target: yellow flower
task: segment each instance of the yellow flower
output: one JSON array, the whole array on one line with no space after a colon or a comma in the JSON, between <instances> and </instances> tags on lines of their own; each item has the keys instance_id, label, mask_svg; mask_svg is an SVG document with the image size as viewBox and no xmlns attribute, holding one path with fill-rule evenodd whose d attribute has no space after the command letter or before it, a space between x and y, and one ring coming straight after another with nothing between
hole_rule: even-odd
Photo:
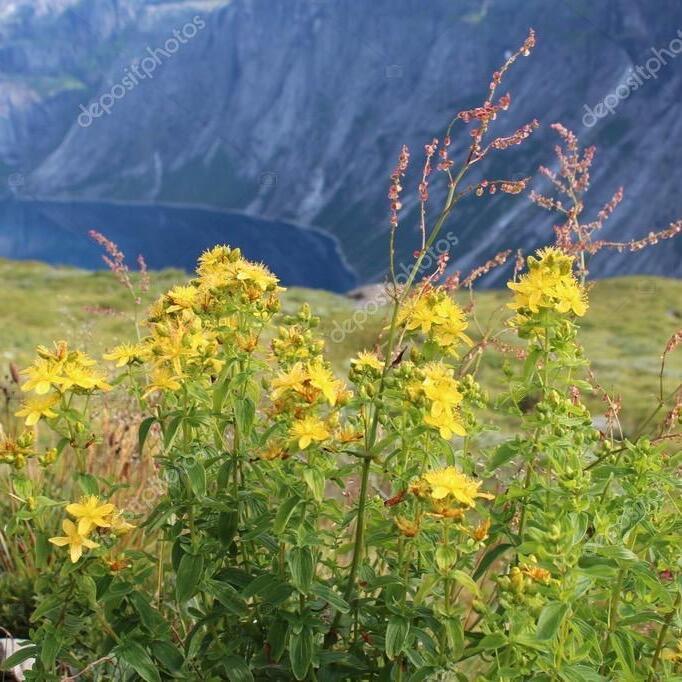
<instances>
[{"instance_id":1,"label":"yellow flower","mask_svg":"<svg viewBox=\"0 0 682 682\"><path fill-rule=\"evenodd\" d=\"M525 564L521 566L521 571L535 582L539 582L547 584L551 581L551 572L535 565Z\"/></svg>"},{"instance_id":2,"label":"yellow flower","mask_svg":"<svg viewBox=\"0 0 682 682\"><path fill-rule=\"evenodd\" d=\"M481 542L486 540L489 536L489 532L491 525L491 519L483 519L471 532L471 536L477 541Z\"/></svg>"},{"instance_id":3,"label":"yellow flower","mask_svg":"<svg viewBox=\"0 0 682 682\"><path fill-rule=\"evenodd\" d=\"M86 390L100 389L105 391L111 388L100 374L87 367L77 362L67 362L63 368L63 376L61 380L61 389L68 390L74 387Z\"/></svg>"},{"instance_id":4,"label":"yellow flower","mask_svg":"<svg viewBox=\"0 0 682 682\"><path fill-rule=\"evenodd\" d=\"M297 439L298 445L301 450L306 449L311 443L323 441L330 437L330 433L324 423L318 418L309 414L303 419L295 422L292 426L291 433L293 438Z\"/></svg>"},{"instance_id":5,"label":"yellow flower","mask_svg":"<svg viewBox=\"0 0 682 682\"><path fill-rule=\"evenodd\" d=\"M321 391L324 396L332 406L336 404L338 393L342 387L342 383L334 377L333 373L320 362L318 361L308 365L308 373L311 386Z\"/></svg>"},{"instance_id":6,"label":"yellow flower","mask_svg":"<svg viewBox=\"0 0 682 682\"><path fill-rule=\"evenodd\" d=\"M290 390L301 392L303 391L303 385L308 379L308 374L301 362L296 362L289 371L281 372L272 380L271 386L272 388L272 399L277 400L285 393Z\"/></svg>"},{"instance_id":7,"label":"yellow flower","mask_svg":"<svg viewBox=\"0 0 682 682\"><path fill-rule=\"evenodd\" d=\"M258 453L259 458L268 461L285 458L287 453L283 445L277 441L273 441L267 445L266 448Z\"/></svg>"},{"instance_id":8,"label":"yellow flower","mask_svg":"<svg viewBox=\"0 0 682 682\"><path fill-rule=\"evenodd\" d=\"M91 495L83 498L80 503L70 503L66 508L67 512L78 520L78 533L82 535L87 535L94 527L111 527L111 516L115 510L115 506L110 503L101 504L97 496Z\"/></svg>"},{"instance_id":9,"label":"yellow flower","mask_svg":"<svg viewBox=\"0 0 682 682\"><path fill-rule=\"evenodd\" d=\"M422 387L425 397L432 401L431 410L432 417L437 417L444 412L446 412L460 404L463 400L463 396L459 390L457 381L453 378L453 370L442 363L430 363L424 367L425 378L423 382Z\"/></svg>"},{"instance_id":10,"label":"yellow flower","mask_svg":"<svg viewBox=\"0 0 682 682\"><path fill-rule=\"evenodd\" d=\"M64 360L69 353L67 342L63 340L53 341L53 351L42 345L38 345L36 349L37 354L40 358L52 360L58 363Z\"/></svg>"},{"instance_id":11,"label":"yellow flower","mask_svg":"<svg viewBox=\"0 0 682 682\"><path fill-rule=\"evenodd\" d=\"M406 537L415 537L419 532L419 525L415 522L400 516L394 517L394 522L396 526L402 535Z\"/></svg>"},{"instance_id":12,"label":"yellow flower","mask_svg":"<svg viewBox=\"0 0 682 682\"><path fill-rule=\"evenodd\" d=\"M557 299L557 311L561 313L572 312L581 317L585 315L588 307L586 295L583 289L574 281L564 281L559 282L555 290L555 295Z\"/></svg>"},{"instance_id":13,"label":"yellow flower","mask_svg":"<svg viewBox=\"0 0 682 682\"><path fill-rule=\"evenodd\" d=\"M38 359L34 364L23 371L29 378L22 386L22 391L34 391L39 395L43 395L49 392L52 386L59 386L62 381L61 371L62 367L61 362L45 359Z\"/></svg>"},{"instance_id":14,"label":"yellow flower","mask_svg":"<svg viewBox=\"0 0 682 682\"><path fill-rule=\"evenodd\" d=\"M279 280L264 265L243 260L237 264L236 280L244 282L250 283L262 291L270 290L276 287Z\"/></svg>"},{"instance_id":15,"label":"yellow flower","mask_svg":"<svg viewBox=\"0 0 682 682\"><path fill-rule=\"evenodd\" d=\"M351 424L347 423L337 432L336 437L341 444L346 444L359 441L363 439L363 432L353 427Z\"/></svg>"},{"instance_id":16,"label":"yellow flower","mask_svg":"<svg viewBox=\"0 0 682 682\"><path fill-rule=\"evenodd\" d=\"M384 363L379 358L377 354L373 352L362 351L355 358L351 359L351 365L358 370L369 369L371 370L382 371L384 367Z\"/></svg>"},{"instance_id":17,"label":"yellow flower","mask_svg":"<svg viewBox=\"0 0 682 682\"><path fill-rule=\"evenodd\" d=\"M454 435L465 436L466 431L463 425L452 410L446 407L441 406L436 414L431 413L424 416L424 423L438 430L441 437L446 440L450 440Z\"/></svg>"},{"instance_id":18,"label":"yellow flower","mask_svg":"<svg viewBox=\"0 0 682 682\"><path fill-rule=\"evenodd\" d=\"M588 307L585 291L575 277L572 270L574 258L555 248L547 248L528 258L528 272L521 276L518 282L509 282L508 287L515 292L514 300L508 307L518 311L527 310L536 315L542 309L550 309L560 313L572 312L579 316L584 315Z\"/></svg>"},{"instance_id":19,"label":"yellow flower","mask_svg":"<svg viewBox=\"0 0 682 682\"><path fill-rule=\"evenodd\" d=\"M167 312L174 312L186 309L192 309L196 302L199 295L199 291L196 287L189 285L185 286L179 285L166 292L165 299L171 304L166 307Z\"/></svg>"},{"instance_id":20,"label":"yellow flower","mask_svg":"<svg viewBox=\"0 0 682 682\"><path fill-rule=\"evenodd\" d=\"M444 349L450 352L454 352L454 347L461 341L471 346L472 342L464 332L469 327L464 313L451 297L449 293L441 288L428 288L419 291L410 299L400 311L398 319L399 324L404 324L408 331L418 330L428 335L431 340Z\"/></svg>"},{"instance_id":21,"label":"yellow flower","mask_svg":"<svg viewBox=\"0 0 682 682\"><path fill-rule=\"evenodd\" d=\"M62 525L65 536L60 536L49 538L49 542L59 547L69 546L71 563L76 563L81 557L83 553L83 548L93 549L99 546L97 543L89 539L79 532L75 523L65 518Z\"/></svg>"},{"instance_id":22,"label":"yellow flower","mask_svg":"<svg viewBox=\"0 0 682 682\"><path fill-rule=\"evenodd\" d=\"M493 495L478 491L483 482L474 480L451 466L426 473L423 478L429 487L429 495L434 500L441 500L450 497L462 505L470 508L474 506L476 498L494 499Z\"/></svg>"},{"instance_id":23,"label":"yellow flower","mask_svg":"<svg viewBox=\"0 0 682 682\"><path fill-rule=\"evenodd\" d=\"M135 528L136 526L127 521L120 512L115 512L111 517L109 526L112 532L117 536L126 534Z\"/></svg>"},{"instance_id":24,"label":"yellow flower","mask_svg":"<svg viewBox=\"0 0 682 682\"><path fill-rule=\"evenodd\" d=\"M15 416L22 417L26 417L25 422L26 426L34 426L42 417L49 418L53 418L59 416L52 409L60 400L59 396L54 394L44 396L40 396L30 398L24 402L22 408L15 413Z\"/></svg>"},{"instance_id":25,"label":"yellow flower","mask_svg":"<svg viewBox=\"0 0 682 682\"><path fill-rule=\"evenodd\" d=\"M230 262L233 251L227 245L217 245L211 249L204 251L198 259L197 273L201 275L223 267Z\"/></svg>"},{"instance_id":26,"label":"yellow flower","mask_svg":"<svg viewBox=\"0 0 682 682\"><path fill-rule=\"evenodd\" d=\"M176 391L181 388L180 377L173 375L171 371L165 368L157 367L152 371L149 384L143 396L144 398L157 391Z\"/></svg>"},{"instance_id":27,"label":"yellow flower","mask_svg":"<svg viewBox=\"0 0 682 682\"><path fill-rule=\"evenodd\" d=\"M146 352L144 348L141 344L126 344L128 343L116 346L109 352L104 354L103 359L116 362L116 367L122 367L126 365L141 361L143 360Z\"/></svg>"}]
</instances>

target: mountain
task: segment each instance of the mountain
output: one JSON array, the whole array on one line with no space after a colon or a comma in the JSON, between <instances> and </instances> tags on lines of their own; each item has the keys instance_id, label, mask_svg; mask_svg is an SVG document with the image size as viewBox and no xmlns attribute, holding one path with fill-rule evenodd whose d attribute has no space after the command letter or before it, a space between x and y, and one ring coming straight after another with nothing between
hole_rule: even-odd
<instances>
[{"instance_id":1,"label":"mountain","mask_svg":"<svg viewBox=\"0 0 682 682\"><path fill-rule=\"evenodd\" d=\"M494 124L501 135L536 117L543 127L523 146L500 152L480 171L487 177L534 177L540 164L552 165L555 136L548 125L558 120L577 131L583 143L598 145L589 202L594 214L621 184L626 196L602 236L623 242L682 216L682 197L675 180L682 129L678 103L682 94L682 58L676 64L682 8L678 0L567 0L549 5L546 0L371 0L191 0L174 2L145 0L0 0L0 167L9 195L20 199L173 202L237 210L259 218L315 226L335 236L362 282L382 278L386 266L388 178L403 142L412 150L399 237L399 262L407 264L418 239L416 194L423 144L438 136L455 112L482 102L490 75L534 26L539 40L534 54L516 64L503 84L512 94L512 108ZM505 247L530 249L551 239L552 217L522 197L497 196L463 201L450 221L453 266L466 271ZM682 238L634 255L611 253L596 257L593 272L601 276L632 272L682 276ZM614 113L592 120L588 112L610 95ZM459 155L469 139L464 127L456 129L454 148ZM627 79L638 66L646 76L636 89ZM433 214L443 191L433 190Z\"/></svg>"}]
</instances>

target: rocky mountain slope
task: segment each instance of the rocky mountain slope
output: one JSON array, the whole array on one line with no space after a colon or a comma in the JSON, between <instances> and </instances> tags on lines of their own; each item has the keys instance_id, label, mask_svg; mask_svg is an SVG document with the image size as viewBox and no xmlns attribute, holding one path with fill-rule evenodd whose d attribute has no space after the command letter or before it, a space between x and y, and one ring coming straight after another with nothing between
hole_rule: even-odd
<instances>
[{"instance_id":1,"label":"rocky mountain slope","mask_svg":"<svg viewBox=\"0 0 682 682\"><path fill-rule=\"evenodd\" d=\"M539 164L551 164L554 138L548 124L560 120L576 130L584 143L598 144L591 198L595 212L620 184L626 187L625 199L604 235L620 241L663 226L682 214L677 174L682 128L679 105L682 88L682 57L668 50L682 25L682 7L677 0L603 0L566 0L549 5L545 0L371 0L198 0L171 2L156 0L0 0L0 165L7 193L21 198L106 199L205 204L240 210L257 216L317 226L337 236L347 256L364 281L382 277L386 264L387 179L403 142L412 148L414 163L406 183L406 205L401 226L400 258L407 263L417 236L414 197L423 144L441 131L453 113L481 101L491 73L533 26L538 34L538 50L516 66L505 84L512 94L512 109L496 123L499 134L506 134L535 116L544 126L522 147L502 152L484 172L487 177L535 175ZM457 241L452 253L455 267L466 270L506 246L531 248L550 239L551 218L523 197L497 196L465 201L448 227ZM634 271L682 276L681 239L632 257L615 253L595 260L595 273L605 275ZM614 112L594 122L584 114L609 95L620 92ZM617 89L637 66L650 75L637 89ZM456 149L468 142L465 129L457 130ZM659 50L658 71L652 75L654 50Z\"/></svg>"}]
</instances>

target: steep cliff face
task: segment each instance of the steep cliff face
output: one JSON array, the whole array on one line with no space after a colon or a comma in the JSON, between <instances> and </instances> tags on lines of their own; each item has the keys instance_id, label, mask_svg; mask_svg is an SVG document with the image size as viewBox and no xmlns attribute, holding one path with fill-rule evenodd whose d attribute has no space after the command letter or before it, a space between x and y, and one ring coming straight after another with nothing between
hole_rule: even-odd
<instances>
[{"instance_id":1,"label":"steep cliff face","mask_svg":"<svg viewBox=\"0 0 682 682\"><path fill-rule=\"evenodd\" d=\"M170 2L134 0L0 2L0 157L11 192L24 196L94 199L128 199L209 204L321 227L338 237L349 259L364 279L380 278L385 268L387 178L402 143L411 147L415 164L408 177L400 243L401 259L407 261L416 239L414 189L423 144L441 131L454 112L481 101L490 74L534 25L539 41L535 54L515 67L506 84L513 96L512 108L496 128L503 135L536 116L545 125L561 119L598 148L591 198L595 209L622 183L627 196L604 235L620 241L682 216L682 197L675 180L682 130L679 104L682 87L682 55L662 56L658 72L617 100L613 113L593 121L584 114L620 86L632 67L645 66L655 50L668 48L682 22L682 7L676 0L608 0L598 3L575 0L549 5L545 0L428 0L253 0ZM448 228L458 240L452 253L455 266L466 270L505 246L530 248L550 238L551 218L524 198L495 196L464 202ZM546 125L524 147L503 152L483 171L487 177L534 175L538 165L552 163L553 134ZM597 274L634 271L682 275L682 246L667 244L630 259L617 253L594 261ZM462 150L468 135L460 128L455 147Z\"/></svg>"}]
</instances>

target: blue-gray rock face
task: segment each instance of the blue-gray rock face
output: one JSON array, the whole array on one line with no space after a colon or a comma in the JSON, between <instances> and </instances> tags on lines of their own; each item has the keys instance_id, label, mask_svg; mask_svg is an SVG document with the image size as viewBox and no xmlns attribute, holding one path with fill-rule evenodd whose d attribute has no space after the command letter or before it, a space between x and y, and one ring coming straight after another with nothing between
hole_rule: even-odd
<instances>
[{"instance_id":1,"label":"blue-gray rock face","mask_svg":"<svg viewBox=\"0 0 682 682\"><path fill-rule=\"evenodd\" d=\"M512 108L494 124L503 135L536 116L544 126L523 146L500 152L480 169L488 177L536 175L538 164L551 165L554 136L548 125L559 120L576 130L584 144L598 144L589 204L596 211L620 184L625 186L625 200L603 232L606 238L625 241L682 216L682 194L678 189L679 148L682 141L682 55L677 56L682 7L678 0L562 0L458 0L233 0L169 2L149 0L0 0L0 161L8 192L23 197L150 201L216 205L262 217L317 226L337 236L349 260L364 280L380 278L386 269L387 179L403 142L412 148L413 164L407 180L399 243L401 260L408 261L417 239L415 191L423 147L458 110L481 103L491 73L533 26L539 38L536 52L516 65L503 86L512 92ZM532 248L551 239L552 217L522 197L495 196L463 201L447 228L458 238L452 254L454 266L465 271L506 246ZM613 253L595 258L593 271L601 276L634 271L682 276L682 238L634 256ZM597 119L588 113L608 96L614 112ZM454 147L461 152L468 139L465 128L458 128ZM635 89L630 75L638 66L646 76Z\"/></svg>"}]
</instances>

